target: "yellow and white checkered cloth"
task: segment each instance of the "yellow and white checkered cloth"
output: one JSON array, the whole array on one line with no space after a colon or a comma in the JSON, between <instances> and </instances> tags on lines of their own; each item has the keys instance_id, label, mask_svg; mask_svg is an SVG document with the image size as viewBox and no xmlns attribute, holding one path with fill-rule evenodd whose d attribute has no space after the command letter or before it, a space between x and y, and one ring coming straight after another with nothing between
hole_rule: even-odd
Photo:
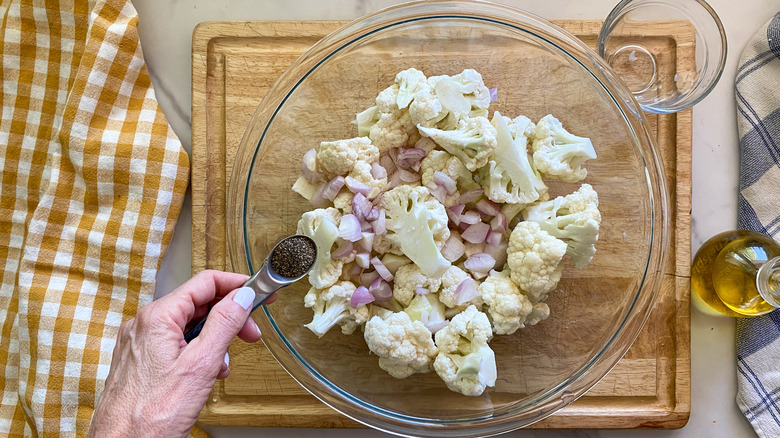
<instances>
[{"instance_id":1,"label":"yellow and white checkered cloth","mask_svg":"<svg viewBox=\"0 0 780 438\"><path fill-rule=\"evenodd\" d=\"M0 51L2 55L2 82L0 134L0 376L3 392L0 401L0 436L83 436L87 432L98 392L102 391L120 323L153 299L155 278L181 206L188 181L189 159L160 109L145 66L137 31L137 15L129 0L86 1L0 0Z\"/></svg>"}]
</instances>

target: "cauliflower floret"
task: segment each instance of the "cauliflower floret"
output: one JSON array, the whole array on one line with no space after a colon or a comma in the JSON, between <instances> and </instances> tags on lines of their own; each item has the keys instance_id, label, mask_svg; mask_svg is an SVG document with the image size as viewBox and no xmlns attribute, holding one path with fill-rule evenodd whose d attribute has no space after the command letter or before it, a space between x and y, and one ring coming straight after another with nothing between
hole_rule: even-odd
<instances>
[{"instance_id":1,"label":"cauliflower floret","mask_svg":"<svg viewBox=\"0 0 780 438\"><path fill-rule=\"evenodd\" d=\"M457 130L446 131L434 128L419 127L419 131L424 135L431 138L434 142L451 154L457 156L468 170L472 172L485 165L496 146L496 130L485 117L468 117L458 122Z\"/></svg>"},{"instance_id":2,"label":"cauliflower floret","mask_svg":"<svg viewBox=\"0 0 780 438\"><path fill-rule=\"evenodd\" d=\"M433 293L429 293L424 295L416 295L410 303L404 310L409 316L412 321L420 321L434 334L439 330L448 324L445 314L446 307L438 300L437 294Z\"/></svg>"},{"instance_id":3,"label":"cauliflower floret","mask_svg":"<svg viewBox=\"0 0 780 438\"><path fill-rule=\"evenodd\" d=\"M530 301L535 304L545 299L548 293L555 288L561 277L563 266L560 262L566 251L566 243L552 236L541 228L537 222L525 221L520 223L512 230L507 251L507 261L511 274L511 278L527 295Z\"/></svg>"},{"instance_id":4,"label":"cauliflower floret","mask_svg":"<svg viewBox=\"0 0 780 438\"><path fill-rule=\"evenodd\" d=\"M333 177L337 175L345 176L352 171L354 165L359 160L369 164L375 162L379 159L379 149L371 143L370 139L366 137L357 137L355 138L321 143L318 149L317 156L318 169L322 170L329 177Z\"/></svg>"},{"instance_id":5,"label":"cauliflower floret","mask_svg":"<svg viewBox=\"0 0 780 438\"><path fill-rule=\"evenodd\" d=\"M468 306L473 305L482 306L482 299L478 294L472 299L458 305L456 292L458 287L463 281L468 280L475 281L475 285L478 287L479 283L474 280L469 274L459 267L453 265L441 276L441 289L439 293L439 300L447 307L453 309L465 310Z\"/></svg>"},{"instance_id":6,"label":"cauliflower floret","mask_svg":"<svg viewBox=\"0 0 780 438\"><path fill-rule=\"evenodd\" d=\"M479 285L479 293L487 309L492 322L494 333L499 334L512 334L518 329L524 327L524 322L533 309L533 305L511 279L508 270L498 272L493 270L488 277Z\"/></svg>"},{"instance_id":7,"label":"cauliflower floret","mask_svg":"<svg viewBox=\"0 0 780 438\"><path fill-rule=\"evenodd\" d=\"M543 302L539 302L534 304L531 312L526 318L524 325L529 326L534 325L550 316L550 310L547 304Z\"/></svg>"},{"instance_id":8,"label":"cauliflower floret","mask_svg":"<svg viewBox=\"0 0 780 438\"><path fill-rule=\"evenodd\" d=\"M380 179L375 179L371 173L372 165L362 160L358 160L354 164L349 176L360 182L361 182L371 187L371 189L365 198L371 199L375 198L385 187L387 184L387 176Z\"/></svg>"},{"instance_id":9,"label":"cauliflower floret","mask_svg":"<svg viewBox=\"0 0 780 438\"><path fill-rule=\"evenodd\" d=\"M395 274L393 290L393 295L403 306L408 306L415 296L418 287L426 288L429 292L433 293L438 292L441 283L441 279L431 278L424 275L416 264L412 263L399 267Z\"/></svg>"},{"instance_id":10,"label":"cauliflower floret","mask_svg":"<svg viewBox=\"0 0 780 438\"><path fill-rule=\"evenodd\" d=\"M380 113L390 113L395 111L399 109L397 103L399 88L398 84L395 84L381 91L376 98L375 102L377 109Z\"/></svg>"},{"instance_id":11,"label":"cauliflower floret","mask_svg":"<svg viewBox=\"0 0 780 438\"><path fill-rule=\"evenodd\" d=\"M430 88L427 83L427 79L422 72L414 68L412 68L399 72L396 76L395 83L398 87L396 100L397 108L403 109L407 107L414 98L416 93L423 88Z\"/></svg>"},{"instance_id":12,"label":"cauliflower floret","mask_svg":"<svg viewBox=\"0 0 780 438\"><path fill-rule=\"evenodd\" d=\"M407 313L397 312L383 318L379 316L374 316L365 324L364 338L371 352L379 356L379 366L395 378L405 378L415 373L425 373L430 371L431 361L438 351L431 338L432 334L421 321L412 321Z\"/></svg>"},{"instance_id":13,"label":"cauliflower floret","mask_svg":"<svg viewBox=\"0 0 780 438\"><path fill-rule=\"evenodd\" d=\"M385 234L381 235L375 235L372 247L373 252L379 255L386 254L392 254L400 256L404 255L404 254L397 242L393 239L389 238L389 234Z\"/></svg>"},{"instance_id":14,"label":"cauliflower floret","mask_svg":"<svg viewBox=\"0 0 780 438\"><path fill-rule=\"evenodd\" d=\"M436 127L443 128L437 125L448 116L449 112L444 110L440 102L431 87L422 87L415 95L413 100L409 106L409 113L414 125L432 128Z\"/></svg>"},{"instance_id":15,"label":"cauliflower floret","mask_svg":"<svg viewBox=\"0 0 780 438\"><path fill-rule=\"evenodd\" d=\"M351 308L351 297L356 289L355 285L348 281L342 281L325 289L311 288L304 297L304 306L314 310L313 320L305 326L319 337L321 337L337 324L341 325L343 334L350 334L354 332L357 326L366 322L369 312L367 306L361 306L356 309Z\"/></svg>"},{"instance_id":16,"label":"cauliflower floret","mask_svg":"<svg viewBox=\"0 0 780 438\"><path fill-rule=\"evenodd\" d=\"M427 188L423 187L412 187L404 185L395 188L383 194L381 203L386 212L386 228L388 232L388 239L392 240L421 270L426 276L438 279L451 264L442 256L440 249L449 237L448 217L444 206L431 196Z\"/></svg>"},{"instance_id":17,"label":"cauliflower floret","mask_svg":"<svg viewBox=\"0 0 780 438\"><path fill-rule=\"evenodd\" d=\"M421 138L416 126L412 121L408 111L399 109L389 113L383 113L379 116L379 120L370 130L369 137L383 154L393 148L406 146L414 143Z\"/></svg>"},{"instance_id":18,"label":"cauliflower floret","mask_svg":"<svg viewBox=\"0 0 780 438\"><path fill-rule=\"evenodd\" d=\"M473 175L463 164L461 160L445 151L437 150L433 150L422 160L420 171L422 185L426 185L434 181L434 172L439 171L456 181L458 190L462 192L477 189L480 187L473 179ZM459 196L456 191L456 194L446 196L448 201L452 198L451 202L445 201L445 205L449 204L453 205Z\"/></svg>"},{"instance_id":19,"label":"cauliflower floret","mask_svg":"<svg viewBox=\"0 0 780 438\"><path fill-rule=\"evenodd\" d=\"M492 337L492 331L490 323L486 315L478 311L475 306L469 306L465 311L455 316L446 327L438 331L435 336L436 346L440 349L433 366L435 371L447 385L450 390L469 396L477 396L482 394L487 387L494 387L497 376L496 365L494 353L487 343Z\"/></svg>"},{"instance_id":20,"label":"cauliflower floret","mask_svg":"<svg viewBox=\"0 0 780 438\"><path fill-rule=\"evenodd\" d=\"M596 158L596 153L589 138L579 137L568 132L562 125L560 121L551 115L547 115L537 123L535 131L535 138L532 145L534 164L541 174L548 177L554 177L566 182L576 182L585 178L588 171L580 166L587 160Z\"/></svg>"},{"instance_id":21,"label":"cauliflower floret","mask_svg":"<svg viewBox=\"0 0 780 438\"><path fill-rule=\"evenodd\" d=\"M580 269L589 264L595 253L595 246L598 236L601 219L601 215L598 209L598 195L589 184L583 184L578 190L564 197L558 197L552 200L532 205L522 212L526 220L538 222L542 230L567 243L567 253L575 263L576 268Z\"/></svg>"},{"instance_id":22,"label":"cauliflower floret","mask_svg":"<svg viewBox=\"0 0 780 438\"><path fill-rule=\"evenodd\" d=\"M347 189L342 189L335 197L333 201L334 208L340 211L342 215L352 213L352 201L354 194Z\"/></svg>"},{"instance_id":23,"label":"cauliflower floret","mask_svg":"<svg viewBox=\"0 0 780 438\"><path fill-rule=\"evenodd\" d=\"M342 215L334 208L320 209L305 212L297 224L297 234L302 234L312 238L317 246L317 257L314 265L308 275L309 283L317 289L326 289L337 282L341 274L344 261L331 259L331 249L339 235L338 224Z\"/></svg>"},{"instance_id":24,"label":"cauliflower floret","mask_svg":"<svg viewBox=\"0 0 780 438\"><path fill-rule=\"evenodd\" d=\"M532 166L527 153L527 146L528 138L533 135L534 125L526 116L520 116L514 119L502 115L496 110L493 117L492 123L497 132L497 145L486 166L481 169L480 176L486 196L494 202L527 204L535 201L540 198L541 193L547 193L547 188L540 176Z\"/></svg>"}]
</instances>

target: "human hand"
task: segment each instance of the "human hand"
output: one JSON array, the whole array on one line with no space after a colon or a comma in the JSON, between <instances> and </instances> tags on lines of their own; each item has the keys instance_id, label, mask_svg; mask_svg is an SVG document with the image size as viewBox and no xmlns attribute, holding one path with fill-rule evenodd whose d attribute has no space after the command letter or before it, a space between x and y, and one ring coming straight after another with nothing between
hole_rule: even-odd
<instances>
[{"instance_id":1,"label":"human hand","mask_svg":"<svg viewBox=\"0 0 780 438\"><path fill-rule=\"evenodd\" d=\"M246 342L257 342L262 335L252 319L248 318L255 295L252 289L241 287L248 278L244 275L215 271L202 271L169 294L141 308L135 317L121 325L104 391L95 410L89 432L90 437L146 436L153 437L183 437L189 434L216 381L229 375L227 347L236 335ZM183 339L188 323L209 313L200 335L188 344ZM275 295L265 302L274 301Z\"/></svg>"}]
</instances>

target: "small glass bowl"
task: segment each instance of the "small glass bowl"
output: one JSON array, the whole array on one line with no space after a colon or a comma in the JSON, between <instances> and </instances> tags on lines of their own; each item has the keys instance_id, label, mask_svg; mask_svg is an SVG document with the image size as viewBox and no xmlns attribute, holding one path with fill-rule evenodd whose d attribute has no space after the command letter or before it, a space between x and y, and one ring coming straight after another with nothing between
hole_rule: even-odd
<instances>
[{"instance_id":1,"label":"small glass bowl","mask_svg":"<svg viewBox=\"0 0 780 438\"><path fill-rule=\"evenodd\" d=\"M724 68L727 49L726 37L720 19L711 7L704 0L623 0L613 9L604 22L598 41L598 52L621 78L645 111L655 113L674 113L691 107L706 97L719 80ZM690 63L690 67L664 73L658 71L658 57L668 56L663 44L653 44L660 39L667 38L671 35L675 37L678 50L686 59L675 60L677 64Z\"/></svg>"},{"instance_id":2,"label":"small glass bowl","mask_svg":"<svg viewBox=\"0 0 780 438\"><path fill-rule=\"evenodd\" d=\"M595 52L569 33L537 17L506 6L470 1L426 1L391 7L345 25L315 44L280 77L261 102L242 139L231 174L227 216L229 249L234 271L254 272L278 240L294 233L301 214L313 207L290 188L299 174L302 155L322 141L356 137L355 113L372 105L378 93L393 82L396 73L412 66L429 75L456 74L469 67L481 72L488 87L498 89L498 100L489 108L514 117L523 114L535 121L552 112L574 133L590 136L600 158L589 161L586 181L598 191L603 219L595 259L579 271L567 260L561 282L548 298L552 316L541 323L509 335L495 336L490 345L496 353L498 381L480 397L467 397L449 390L434 372L397 380L380 369L359 331L347 336L335 328L320 339L303 326L312 319L312 311L302 304L309 283L303 280L282 290L275 303L255 313L265 344L283 367L309 392L336 410L361 423L391 433L409 436L486 436L513 430L543 419L578 398L601 379L626 352L645 322L659 292L667 243L667 213L663 171L642 112L628 90ZM551 197L571 193L579 186L549 180Z\"/></svg>"}]
</instances>

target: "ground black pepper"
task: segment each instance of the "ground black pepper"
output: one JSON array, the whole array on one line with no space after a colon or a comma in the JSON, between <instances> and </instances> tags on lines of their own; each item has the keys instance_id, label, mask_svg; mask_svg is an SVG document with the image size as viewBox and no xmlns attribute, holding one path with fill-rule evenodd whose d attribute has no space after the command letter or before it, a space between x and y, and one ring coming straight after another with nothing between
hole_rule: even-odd
<instances>
[{"instance_id":1,"label":"ground black pepper","mask_svg":"<svg viewBox=\"0 0 780 438\"><path fill-rule=\"evenodd\" d=\"M280 276L287 278L296 278L301 276L308 272L315 262L317 251L315 243L308 236L296 235L287 238L283 240L276 246L271 255L270 260L271 269Z\"/></svg>"}]
</instances>

